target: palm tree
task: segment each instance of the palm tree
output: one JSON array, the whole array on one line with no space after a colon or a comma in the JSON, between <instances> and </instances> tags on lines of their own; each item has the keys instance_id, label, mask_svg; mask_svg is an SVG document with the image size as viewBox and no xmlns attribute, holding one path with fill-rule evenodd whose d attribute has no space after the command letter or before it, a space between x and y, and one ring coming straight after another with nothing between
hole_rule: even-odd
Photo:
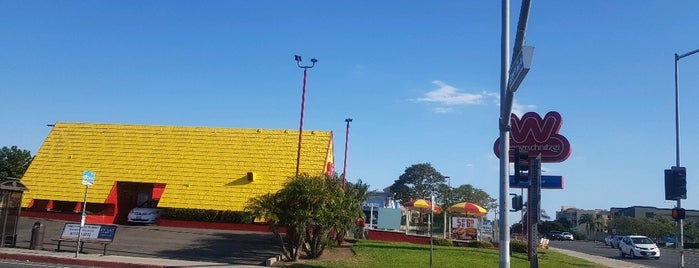
<instances>
[{"instance_id":1,"label":"palm tree","mask_svg":"<svg viewBox=\"0 0 699 268\"><path fill-rule=\"evenodd\" d=\"M582 214L577 225L586 224L587 236L588 241L590 237L590 229L595 228L599 223L598 219L592 214Z\"/></svg>"}]
</instances>

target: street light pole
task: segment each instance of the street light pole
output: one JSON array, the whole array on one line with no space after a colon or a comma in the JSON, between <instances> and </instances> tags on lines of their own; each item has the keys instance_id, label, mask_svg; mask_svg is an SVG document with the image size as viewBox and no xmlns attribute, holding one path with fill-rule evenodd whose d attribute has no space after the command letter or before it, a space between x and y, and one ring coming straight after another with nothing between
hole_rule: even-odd
<instances>
[{"instance_id":1,"label":"street light pole","mask_svg":"<svg viewBox=\"0 0 699 268\"><path fill-rule=\"evenodd\" d=\"M680 168L680 133L679 104L679 75L678 64L679 60L683 58L694 54L699 52L699 49L697 49L681 55L674 53L675 88L675 124L676 136L675 134L676 142L676 166ZM678 224L678 246L680 250L680 267L684 267L684 244L683 223L683 219L679 219ZM681 208L681 198L677 198L677 208Z\"/></svg>"},{"instance_id":2,"label":"street light pole","mask_svg":"<svg viewBox=\"0 0 699 268\"><path fill-rule=\"evenodd\" d=\"M351 121L354 121L350 118L346 118L348 119L345 119L346 125L346 138L345 145L344 158L343 173L342 184L342 188L345 189L346 181L346 169L347 165L348 149L349 130L350 130L349 126Z\"/></svg>"},{"instance_id":3,"label":"street light pole","mask_svg":"<svg viewBox=\"0 0 699 268\"><path fill-rule=\"evenodd\" d=\"M304 69L303 80L302 100L301 107L300 125L299 129L298 148L297 155L296 172L296 176L300 175L299 174L300 162L301 152L302 136L303 128L304 115L305 103L306 89L307 77L307 71L309 68L313 68L317 61L317 59L313 58L311 60L312 65L308 66L301 66L301 60L302 62L301 56L295 55L295 59L298 67Z\"/></svg>"},{"instance_id":4,"label":"street light pole","mask_svg":"<svg viewBox=\"0 0 699 268\"><path fill-rule=\"evenodd\" d=\"M452 190L450 184L450 176L445 176L444 178L448 180L448 187L449 185L448 191L446 194L445 202L444 206L447 206L451 204L449 204L449 200L448 198L451 193ZM443 227L443 233L445 240L447 237L447 213L446 209L443 209L444 224Z\"/></svg>"}]
</instances>

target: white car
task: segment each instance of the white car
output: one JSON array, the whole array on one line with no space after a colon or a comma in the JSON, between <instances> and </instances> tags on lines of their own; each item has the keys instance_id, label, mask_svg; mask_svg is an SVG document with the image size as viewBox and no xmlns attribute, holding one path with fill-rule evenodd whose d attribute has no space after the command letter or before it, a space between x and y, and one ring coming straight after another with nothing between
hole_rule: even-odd
<instances>
[{"instance_id":1,"label":"white car","mask_svg":"<svg viewBox=\"0 0 699 268\"><path fill-rule=\"evenodd\" d=\"M574 235L569 232L563 232L560 234L561 240L568 240L573 241L574 239Z\"/></svg>"},{"instance_id":2,"label":"white car","mask_svg":"<svg viewBox=\"0 0 699 268\"><path fill-rule=\"evenodd\" d=\"M638 257L660 259L660 253L659 249L653 240L645 236L635 235L631 235L629 236L624 236L619 242L618 246L620 253L621 257L629 256L632 258Z\"/></svg>"},{"instance_id":3,"label":"white car","mask_svg":"<svg viewBox=\"0 0 699 268\"><path fill-rule=\"evenodd\" d=\"M158 203L159 199L153 199L146 201L130 211L127 217L127 222L132 224L136 223L145 224L155 224L160 215L161 210L157 208Z\"/></svg>"}]
</instances>

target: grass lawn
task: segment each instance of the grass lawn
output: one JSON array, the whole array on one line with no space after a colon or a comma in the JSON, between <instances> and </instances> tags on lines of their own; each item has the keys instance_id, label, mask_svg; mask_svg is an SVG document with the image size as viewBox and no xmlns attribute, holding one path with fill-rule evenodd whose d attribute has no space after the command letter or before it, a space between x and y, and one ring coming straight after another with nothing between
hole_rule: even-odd
<instances>
[{"instance_id":1,"label":"grass lawn","mask_svg":"<svg viewBox=\"0 0 699 268\"><path fill-rule=\"evenodd\" d=\"M330 267L334 268L349 267L375 268L394 267L408 268L413 267L429 267L430 259L430 246L406 243L360 240L353 246L356 256L340 260L332 260L293 264L292 267ZM494 249L434 246L432 257L432 267L499 267L499 250ZM549 250L539 249L539 267L604 267L604 266ZM510 267L530 267L526 254L520 253L513 253L510 259Z\"/></svg>"}]
</instances>

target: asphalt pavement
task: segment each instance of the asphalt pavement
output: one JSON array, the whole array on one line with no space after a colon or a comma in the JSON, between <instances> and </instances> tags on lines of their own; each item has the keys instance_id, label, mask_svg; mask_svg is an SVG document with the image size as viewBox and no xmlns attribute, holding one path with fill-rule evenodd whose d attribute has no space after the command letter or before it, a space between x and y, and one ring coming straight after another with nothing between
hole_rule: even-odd
<instances>
[{"instance_id":1,"label":"asphalt pavement","mask_svg":"<svg viewBox=\"0 0 699 268\"><path fill-rule=\"evenodd\" d=\"M277 242L272 233L225 230L219 230L142 225L138 226L118 225L113 243L107 246L107 254L103 255L103 245L86 243L82 253L76 254L75 242L61 242L61 252L57 251L57 240L61 234L66 221L21 217L17 230L17 241L14 247L0 247L0 258L52 263L105 267L260 267L274 261L280 250ZM33 228L37 221L43 225L43 242L40 249L30 249Z\"/></svg>"}]
</instances>

